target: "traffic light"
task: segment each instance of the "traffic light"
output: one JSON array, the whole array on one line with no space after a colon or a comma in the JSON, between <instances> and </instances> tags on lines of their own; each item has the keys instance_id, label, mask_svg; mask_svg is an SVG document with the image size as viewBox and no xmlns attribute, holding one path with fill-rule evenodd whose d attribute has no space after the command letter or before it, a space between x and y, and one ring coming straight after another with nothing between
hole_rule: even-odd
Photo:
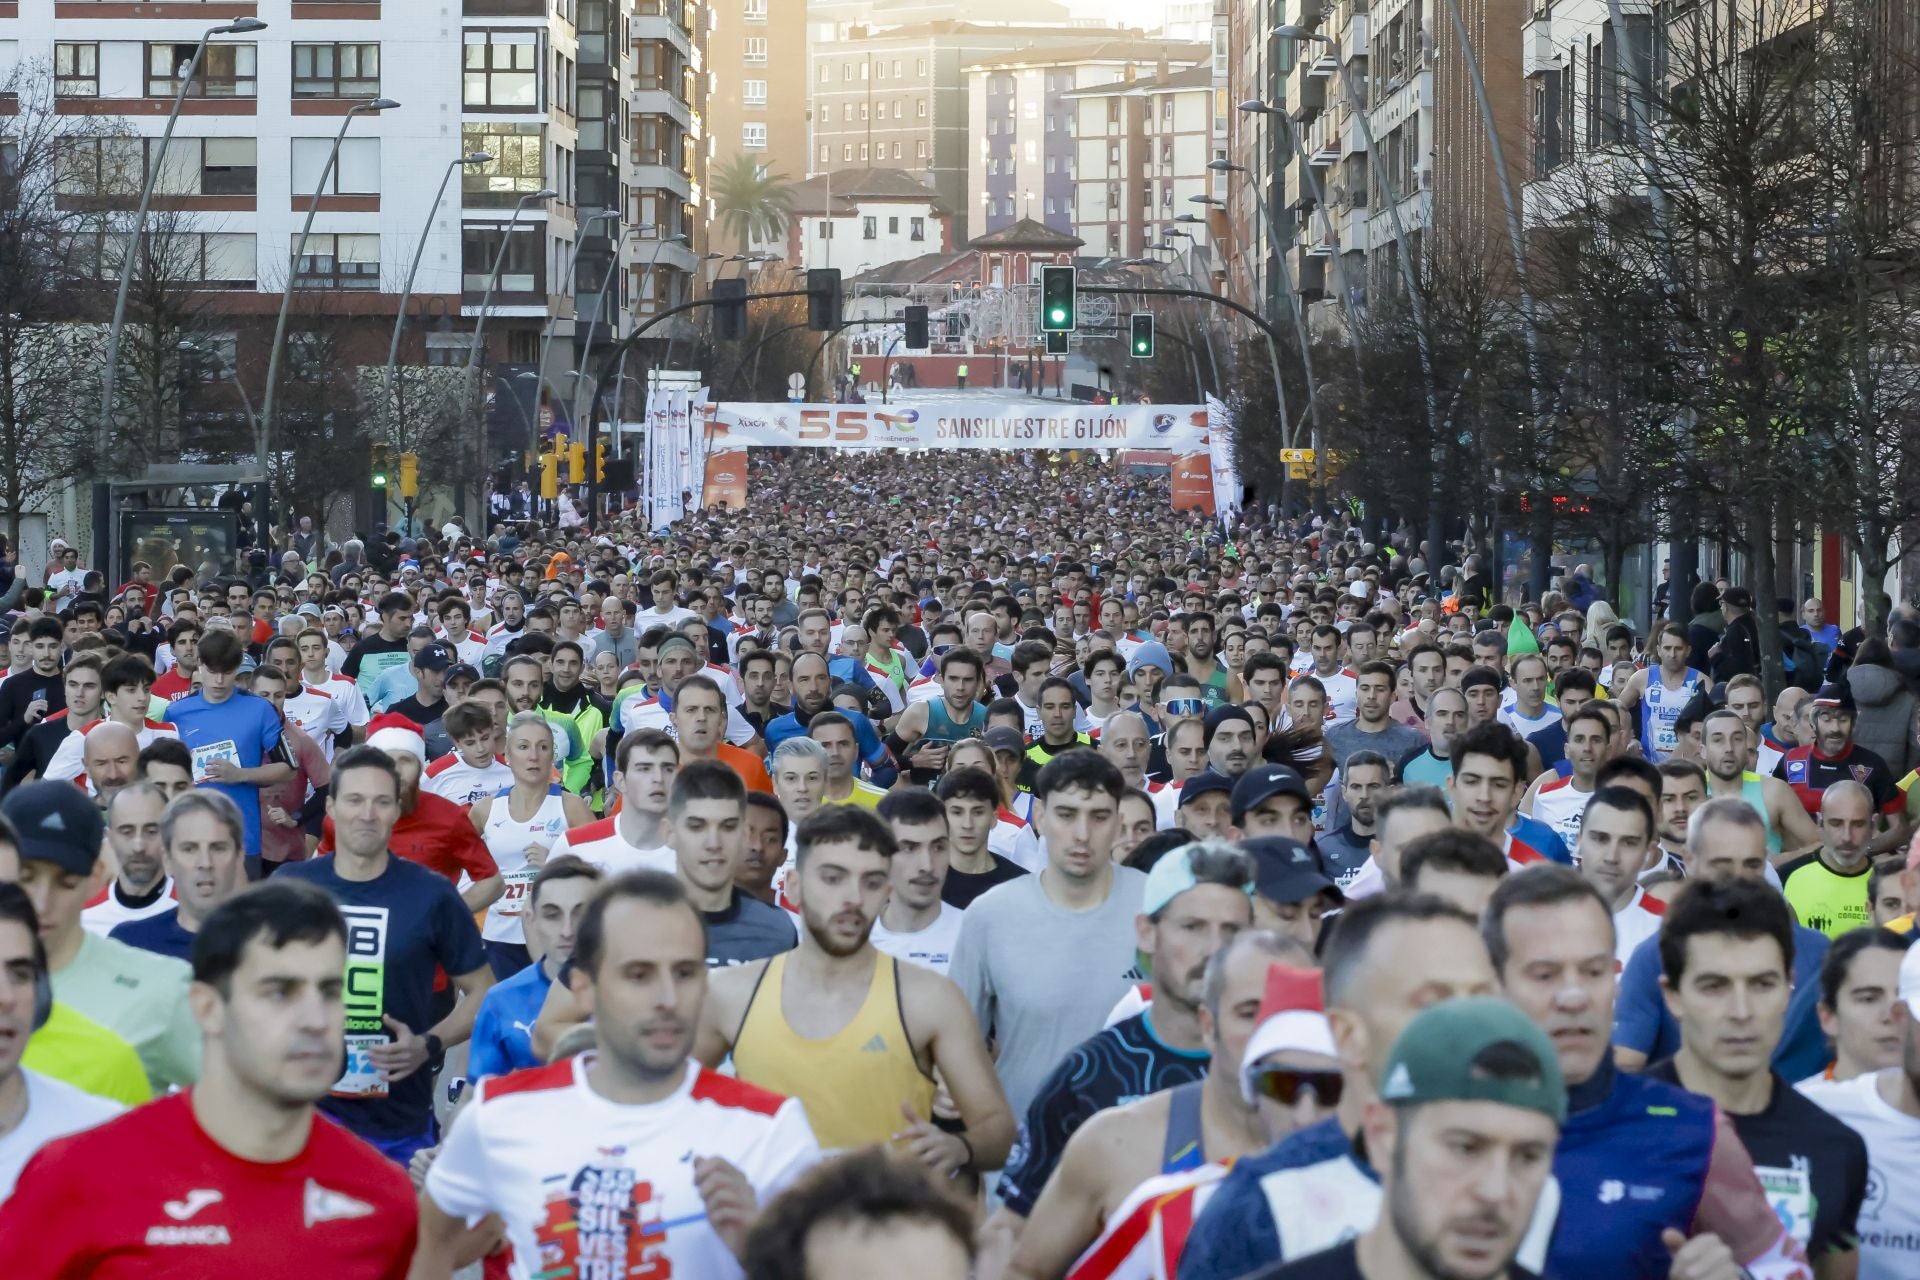
<instances>
[{"instance_id":1,"label":"traffic light","mask_svg":"<svg viewBox=\"0 0 1920 1280\"><path fill-rule=\"evenodd\" d=\"M605 484L607 477L607 443L603 440L595 443L594 480L596 484Z\"/></svg>"},{"instance_id":2,"label":"traffic light","mask_svg":"<svg viewBox=\"0 0 1920 1280\"><path fill-rule=\"evenodd\" d=\"M1068 333L1063 332L1049 332L1044 334L1046 355L1067 355L1070 350Z\"/></svg>"},{"instance_id":3,"label":"traffic light","mask_svg":"<svg viewBox=\"0 0 1920 1280\"><path fill-rule=\"evenodd\" d=\"M904 327L903 345L909 350L926 350L929 346L929 308L923 305L906 306L903 313Z\"/></svg>"},{"instance_id":4,"label":"traffic light","mask_svg":"<svg viewBox=\"0 0 1920 1280\"><path fill-rule=\"evenodd\" d=\"M1042 267L1041 286L1041 327L1044 332L1068 332L1077 328L1076 301L1077 270L1071 266L1048 265Z\"/></svg>"},{"instance_id":5,"label":"traffic light","mask_svg":"<svg viewBox=\"0 0 1920 1280\"><path fill-rule=\"evenodd\" d=\"M1130 355L1136 359L1149 359L1154 356L1155 346L1154 316L1148 312L1137 312L1131 314L1131 332Z\"/></svg>"},{"instance_id":6,"label":"traffic light","mask_svg":"<svg viewBox=\"0 0 1920 1280\"><path fill-rule=\"evenodd\" d=\"M400 455L399 479L401 496L405 499L417 498L419 491L418 466L418 455L413 452L405 452Z\"/></svg>"},{"instance_id":7,"label":"traffic light","mask_svg":"<svg viewBox=\"0 0 1920 1280\"><path fill-rule=\"evenodd\" d=\"M540 473L539 494L542 499L551 501L558 498L560 455L557 451L540 454Z\"/></svg>"},{"instance_id":8,"label":"traffic light","mask_svg":"<svg viewBox=\"0 0 1920 1280\"><path fill-rule=\"evenodd\" d=\"M587 478L586 463L586 445L577 441L568 447L568 484L584 484Z\"/></svg>"},{"instance_id":9,"label":"traffic light","mask_svg":"<svg viewBox=\"0 0 1920 1280\"><path fill-rule=\"evenodd\" d=\"M746 298L748 293L748 284L744 278L733 277L714 280L711 297L714 301L714 330L716 339L727 341L741 340L746 336L747 320Z\"/></svg>"},{"instance_id":10,"label":"traffic light","mask_svg":"<svg viewBox=\"0 0 1920 1280\"><path fill-rule=\"evenodd\" d=\"M830 332L839 328L842 314L841 273L837 268L811 268L807 272L808 329L817 332Z\"/></svg>"},{"instance_id":11,"label":"traffic light","mask_svg":"<svg viewBox=\"0 0 1920 1280\"><path fill-rule=\"evenodd\" d=\"M377 490L384 490L388 487L390 464L388 447L383 444L374 444L371 451L371 486Z\"/></svg>"}]
</instances>

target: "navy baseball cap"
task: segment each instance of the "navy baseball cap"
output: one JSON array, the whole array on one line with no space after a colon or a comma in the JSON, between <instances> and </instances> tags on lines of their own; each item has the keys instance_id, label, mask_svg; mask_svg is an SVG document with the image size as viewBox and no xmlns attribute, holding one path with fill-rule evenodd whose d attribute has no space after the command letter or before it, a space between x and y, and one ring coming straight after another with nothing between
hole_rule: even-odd
<instances>
[{"instance_id":1,"label":"navy baseball cap","mask_svg":"<svg viewBox=\"0 0 1920 1280\"><path fill-rule=\"evenodd\" d=\"M1292 795L1311 805L1312 799L1305 781L1297 771L1285 764L1263 763L1243 773L1232 788L1232 820L1237 823L1249 812L1268 799L1280 795Z\"/></svg>"},{"instance_id":2,"label":"navy baseball cap","mask_svg":"<svg viewBox=\"0 0 1920 1280\"><path fill-rule=\"evenodd\" d=\"M448 671L455 665L456 657L452 651L446 644L436 641L425 645L414 655L413 665L423 670L442 672Z\"/></svg>"},{"instance_id":3,"label":"navy baseball cap","mask_svg":"<svg viewBox=\"0 0 1920 1280\"><path fill-rule=\"evenodd\" d=\"M83 790L69 781L38 780L15 787L0 803L0 816L5 816L15 830L19 856L24 860L51 862L73 875L90 875L99 859L106 824L98 808Z\"/></svg>"}]
</instances>

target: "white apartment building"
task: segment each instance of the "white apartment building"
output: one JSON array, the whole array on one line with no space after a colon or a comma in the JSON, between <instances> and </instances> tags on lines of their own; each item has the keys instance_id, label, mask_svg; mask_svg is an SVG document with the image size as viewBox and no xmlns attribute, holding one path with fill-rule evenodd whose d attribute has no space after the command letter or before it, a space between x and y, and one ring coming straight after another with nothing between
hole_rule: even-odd
<instances>
[{"instance_id":1,"label":"white apartment building","mask_svg":"<svg viewBox=\"0 0 1920 1280\"><path fill-rule=\"evenodd\" d=\"M847 279L883 266L953 250L952 221L936 194L910 173L902 170L876 169L823 174L794 185L787 243L779 247L787 260L804 268L833 267Z\"/></svg>"}]
</instances>

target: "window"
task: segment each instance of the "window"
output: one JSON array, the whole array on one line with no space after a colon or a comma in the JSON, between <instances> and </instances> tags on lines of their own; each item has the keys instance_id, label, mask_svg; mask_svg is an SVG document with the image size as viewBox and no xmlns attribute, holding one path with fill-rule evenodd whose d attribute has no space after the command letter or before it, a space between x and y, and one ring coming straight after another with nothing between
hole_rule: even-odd
<instances>
[{"instance_id":1,"label":"window","mask_svg":"<svg viewBox=\"0 0 1920 1280\"><path fill-rule=\"evenodd\" d=\"M891 154L892 158L897 160L902 157L902 144L898 141L894 141L891 145Z\"/></svg>"},{"instance_id":2,"label":"window","mask_svg":"<svg viewBox=\"0 0 1920 1280\"><path fill-rule=\"evenodd\" d=\"M252 138L203 138L199 178L201 193L209 195L254 195L257 191L257 140ZM377 184L377 159L373 181ZM169 149L169 167L173 163ZM374 144L377 153L377 140Z\"/></svg>"},{"instance_id":3,"label":"window","mask_svg":"<svg viewBox=\"0 0 1920 1280\"><path fill-rule=\"evenodd\" d=\"M540 105L539 81L540 43L537 32L490 29L467 29L464 34L463 102L467 108L500 111L536 111Z\"/></svg>"},{"instance_id":4,"label":"window","mask_svg":"<svg viewBox=\"0 0 1920 1280\"><path fill-rule=\"evenodd\" d=\"M852 160L852 146L850 143L842 145L842 163L847 162Z\"/></svg>"},{"instance_id":5,"label":"window","mask_svg":"<svg viewBox=\"0 0 1920 1280\"><path fill-rule=\"evenodd\" d=\"M744 61L748 66L767 66L769 44L768 37L747 37L744 41Z\"/></svg>"},{"instance_id":6,"label":"window","mask_svg":"<svg viewBox=\"0 0 1920 1280\"><path fill-rule=\"evenodd\" d=\"M869 120L869 104L863 101L859 105L859 117L862 122Z\"/></svg>"},{"instance_id":7,"label":"window","mask_svg":"<svg viewBox=\"0 0 1920 1280\"><path fill-rule=\"evenodd\" d=\"M156 194L171 196L225 195L255 195L257 190L256 140L252 138L175 139L166 150L164 164L159 164L154 187ZM140 190L145 172L161 155L159 138L110 137L62 139L56 190L61 196L134 198Z\"/></svg>"},{"instance_id":8,"label":"window","mask_svg":"<svg viewBox=\"0 0 1920 1280\"><path fill-rule=\"evenodd\" d=\"M324 194L333 195L360 195L377 194L381 191L380 139L349 137L343 141ZM292 192L296 198L310 196L320 181L333 145L332 138L294 138L292 142L290 179Z\"/></svg>"},{"instance_id":9,"label":"window","mask_svg":"<svg viewBox=\"0 0 1920 1280\"><path fill-rule=\"evenodd\" d=\"M1544 176L1562 162L1560 127L1561 122L1560 97L1561 87L1559 70L1548 70L1532 78L1530 90L1532 114L1533 172L1535 176Z\"/></svg>"},{"instance_id":10,"label":"window","mask_svg":"<svg viewBox=\"0 0 1920 1280\"><path fill-rule=\"evenodd\" d=\"M867 216L862 218L863 232L863 240L877 240L877 217Z\"/></svg>"},{"instance_id":11,"label":"window","mask_svg":"<svg viewBox=\"0 0 1920 1280\"><path fill-rule=\"evenodd\" d=\"M843 113L842 117L843 123L851 123L853 120L854 107L852 103L843 104Z\"/></svg>"},{"instance_id":12,"label":"window","mask_svg":"<svg viewBox=\"0 0 1920 1280\"><path fill-rule=\"evenodd\" d=\"M304 251L295 263L294 281L297 287L372 290L380 285L379 238L378 234L310 234L306 239Z\"/></svg>"},{"instance_id":13,"label":"window","mask_svg":"<svg viewBox=\"0 0 1920 1280\"><path fill-rule=\"evenodd\" d=\"M187 91L187 96L195 98L252 98L256 96L256 46L252 44L210 44L203 55L200 67ZM159 43L147 45L147 71L146 97L171 98L178 90L180 78L194 57L196 44Z\"/></svg>"},{"instance_id":14,"label":"window","mask_svg":"<svg viewBox=\"0 0 1920 1280\"><path fill-rule=\"evenodd\" d=\"M870 59L861 63L859 69L860 73L859 77L862 82L868 82L872 64Z\"/></svg>"},{"instance_id":15,"label":"window","mask_svg":"<svg viewBox=\"0 0 1920 1280\"><path fill-rule=\"evenodd\" d=\"M843 83L852 81L853 76L853 67L852 63L842 63L842 77Z\"/></svg>"},{"instance_id":16,"label":"window","mask_svg":"<svg viewBox=\"0 0 1920 1280\"><path fill-rule=\"evenodd\" d=\"M768 84L766 80L747 79L742 82L742 99L744 104L749 105L763 106L767 103Z\"/></svg>"},{"instance_id":17,"label":"window","mask_svg":"<svg viewBox=\"0 0 1920 1280\"><path fill-rule=\"evenodd\" d=\"M819 83L825 84L830 82L830 69L826 64L822 63L818 69L818 74L817 78Z\"/></svg>"},{"instance_id":18,"label":"window","mask_svg":"<svg viewBox=\"0 0 1920 1280\"><path fill-rule=\"evenodd\" d=\"M900 79L902 72L902 62L898 59L893 59L890 64L892 77L896 79Z\"/></svg>"},{"instance_id":19,"label":"window","mask_svg":"<svg viewBox=\"0 0 1920 1280\"><path fill-rule=\"evenodd\" d=\"M817 239L832 239L832 225L830 221L826 220L820 220L817 225Z\"/></svg>"},{"instance_id":20,"label":"window","mask_svg":"<svg viewBox=\"0 0 1920 1280\"><path fill-rule=\"evenodd\" d=\"M98 43L62 43L55 44L54 66L56 97L97 97L99 93Z\"/></svg>"},{"instance_id":21,"label":"window","mask_svg":"<svg viewBox=\"0 0 1920 1280\"><path fill-rule=\"evenodd\" d=\"M763 123L744 123L742 127L742 147L748 150L765 150L768 144L768 126Z\"/></svg>"},{"instance_id":22,"label":"window","mask_svg":"<svg viewBox=\"0 0 1920 1280\"><path fill-rule=\"evenodd\" d=\"M511 207L522 197L546 186L545 151L545 129L541 124L489 123L467 123L462 126L462 146L465 153L483 152L493 155L492 160L479 165L462 166L462 202L471 207Z\"/></svg>"},{"instance_id":23,"label":"window","mask_svg":"<svg viewBox=\"0 0 1920 1280\"><path fill-rule=\"evenodd\" d=\"M328 43L324 44L294 44L293 49L293 98L298 99L371 98L379 94L380 46L376 43Z\"/></svg>"},{"instance_id":24,"label":"window","mask_svg":"<svg viewBox=\"0 0 1920 1280\"><path fill-rule=\"evenodd\" d=\"M925 218L916 217L909 220L909 239L916 242L923 241L925 237Z\"/></svg>"},{"instance_id":25,"label":"window","mask_svg":"<svg viewBox=\"0 0 1920 1280\"><path fill-rule=\"evenodd\" d=\"M923 78L927 75L927 63L925 58L916 59L916 76Z\"/></svg>"},{"instance_id":26,"label":"window","mask_svg":"<svg viewBox=\"0 0 1920 1280\"><path fill-rule=\"evenodd\" d=\"M923 160L927 158L927 142L923 139L916 141L916 158Z\"/></svg>"},{"instance_id":27,"label":"window","mask_svg":"<svg viewBox=\"0 0 1920 1280\"><path fill-rule=\"evenodd\" d=\"M875 64L874 77L877 80L884 80L887 76L887 65L883 62Z\"/></svg>"},{"instance_id":28,"label":"window","mask_svg":"<svg viewBox=\"0 0 1920 1280\"><path fill-rule=\"evenodd\" d=\"M830 148L828 144L820 144L818 149L819 153L819 163L826 164L830 162Z\"/></svg>"},{"instance_id":29,"label":"window","mask_svg":"<svg viewBox=\"0 0 1920 1280\"><path fill-rule=\"evenodd\" d=\"M925 99L921 99L916 101L916 114L917 118L924 119L928 117L928 105Z\"/></svg>"},{"instance_id":30,"label":"window","mask_svg":"<svg viewBox=\"0 0 1920 1280\"><path fill-rule=\"evenodd\" d=\"M898 235L900 228L899 224L901 220L897 217L889 217L888 222L888 235Z\"/></svg>"},{"instance_id":31,"label":"window","mask_svg":"<svg viewBox=\"0 0 1920 1280\"><path fill-rule=\"evenodd\" d=\"M165 247L153 250L164 256L165 283L207 289L251 290L257 285L256 242L252 234L173 232L166 233L154 243ZM90 233L73 238L74 270L94 278L115 278L120 270L119 247L123 240L118 233L103 237L100 233Z\"/></svg>"},{"instance_id":32,"label":"window","mask_svg":"<svg viewBox=\"0 0 1920 1280\"><path fill-rule=\"evenodd\" d=\"M869 143L862 142L859 146L859 156L860 160L865 161L869 159Z\"/></svg>"},{"instance_id":33,"label":"window","mask_svg":"<svg viewBox=\"0 0 1920 1280\"><path fill-rule=\"evenodd\" d=\"M743 16L746 21L755 22L767 22L768 0L744 0L743 11Z\"/></svg>"},{"instance_id":34,"label":"window","mask_svg":"<svg viewBox=\"0 0 1920 1280\"><path fill-rule=\"evenodd\" d=\"M506 244L496 293L519 294L537 293L544 288L543 256L546 232L544 226L519 225L508 238L505 224L491 226L467 224L462 233L464 290L477 295L485 292L491 279L495 261Z\"/></svg>"},{"instance_id":35,"label":"window","mask_svg":"<svg viewBox=\"0 0 1920 1280\"><path fill-rule=\"evenodd\" d=\"M899 120L903 118L903 108L904 104L901 100L897 99L892 104L892 119Z\"/></svg>"}]
</instances>

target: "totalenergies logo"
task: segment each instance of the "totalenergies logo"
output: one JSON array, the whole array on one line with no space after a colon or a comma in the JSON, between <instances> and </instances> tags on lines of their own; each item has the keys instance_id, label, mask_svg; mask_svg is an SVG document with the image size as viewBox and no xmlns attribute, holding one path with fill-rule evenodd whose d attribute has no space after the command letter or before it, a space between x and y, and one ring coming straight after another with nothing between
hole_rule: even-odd
<instances>
[{"instance_id":1,"label":"totalenergies logo","mask_svg":"<svg viewBox=\"0 0 1920 1280\"><path fill-rule=\"evenodd\" d=\"M899 413L876 412L872 415L875 421L900 432L910 434L920 417L916 409L906 409Z\"/></svg>"}]
</instances>

